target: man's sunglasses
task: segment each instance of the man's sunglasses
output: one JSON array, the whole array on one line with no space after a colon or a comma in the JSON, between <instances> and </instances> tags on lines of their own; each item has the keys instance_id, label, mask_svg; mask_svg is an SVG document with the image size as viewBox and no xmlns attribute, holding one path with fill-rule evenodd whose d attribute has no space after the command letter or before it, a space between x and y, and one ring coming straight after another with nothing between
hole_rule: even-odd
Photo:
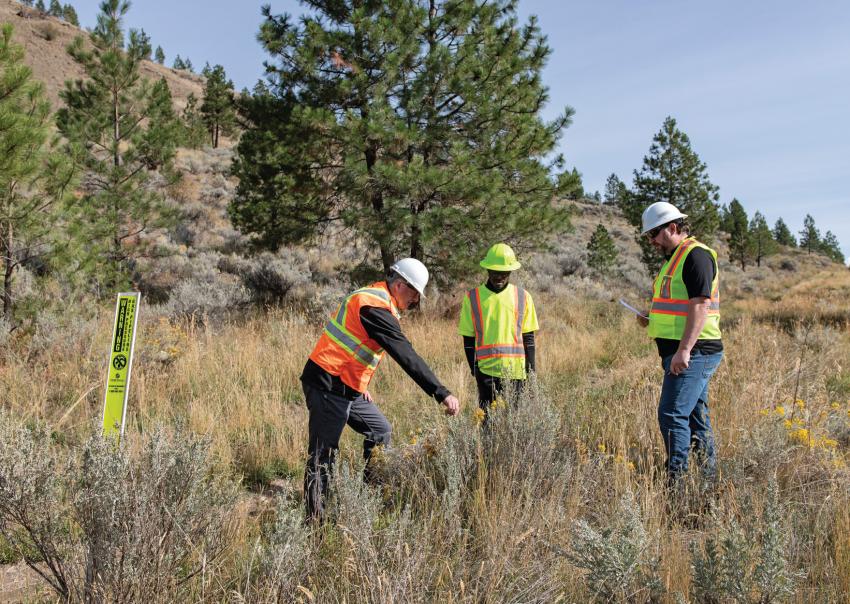
<instances>
[{"instance_id":1,"label":"man's sunglasses","mask_svg":"<svg viewBox=\"0 0 850 604\"><path fill-rule=\"evenodd\" d=\"M669 225L669 223L662 225L658 226L646 232L645 236L650 240L655 239L660 233L662 231Z\"/></svg>"}]
</instances>

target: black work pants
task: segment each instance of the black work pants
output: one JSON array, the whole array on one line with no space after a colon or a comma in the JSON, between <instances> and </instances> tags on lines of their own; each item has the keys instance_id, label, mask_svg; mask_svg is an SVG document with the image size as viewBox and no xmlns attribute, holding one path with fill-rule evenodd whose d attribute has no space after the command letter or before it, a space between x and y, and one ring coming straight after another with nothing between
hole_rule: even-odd
<instances>
[{"instance_id":1,"label":"black work pants","mask_svg":"<svg viewBox=\"0 0 850 604\"><path fill-rule=\"evenodd\" d=\"M508 380L477 372L476 376L479 398L479 407L487 413L493 401L500 395L504 397L505 388L507 387L517 396L520 394L525 384L525 380L512 379ZM510 401L513 405L517 401Z\"/></svg>"},{"instance_id":2,"label":"black work pants","mask_svg":"<svg viewBox=\"0 0 850 604\"><path fill-rule=\"evenodd\" d=\"M368 401L361 395L353 399L303 384L303 388L309 413L309 425L308 460L305 468L304 487L304 497L308 519L323 520L330 472L334 463L341 435L346 424L365 437L363 448L363 456L367 463L365 478L369 479L369 468L368 463L375 446L389 444L391 435L391 425L375 404Z\"/></svg>"}]
</instances>

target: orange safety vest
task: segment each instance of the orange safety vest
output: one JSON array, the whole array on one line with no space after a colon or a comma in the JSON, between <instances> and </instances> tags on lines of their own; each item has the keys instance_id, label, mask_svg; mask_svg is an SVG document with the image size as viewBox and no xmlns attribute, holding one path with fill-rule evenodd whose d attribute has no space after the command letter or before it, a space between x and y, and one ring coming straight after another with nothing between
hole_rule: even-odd
<instances>
[{"instance_id":1,"label":"orange safety vest","mask_svg":"<svg viewBox=\"0 0 850 604\"><path fill-rule=\"evenodd\" d=\"M364 307L372 307L388 309L398 320L400 314L385 282L378 282L352 292L341 304L336 313L331 316L309 358L330 374L339 377L343 383L360 393L365 392L384 354L384 350L368 335L360 320L360 310Z\"/></svg>"}]
</instances>

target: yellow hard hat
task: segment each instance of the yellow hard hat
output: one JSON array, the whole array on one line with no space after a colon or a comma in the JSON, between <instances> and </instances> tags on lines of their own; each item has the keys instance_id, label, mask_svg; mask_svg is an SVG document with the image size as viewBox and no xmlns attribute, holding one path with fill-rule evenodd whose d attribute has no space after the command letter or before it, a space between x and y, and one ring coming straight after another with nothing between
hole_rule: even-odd
<instances>
[{"instance_id":1,"label":"yellow hard hat","mask_svg":"<svg viewBox=\"0 0 850 604\"><path fill-rule=\"evenodd\" d=\"M485 257L480 263L481 267L488 270L501 271L513 271L518 269L522 266L517 260L515 253L510 246L504 243L497 243L490 247Z\"/></svg>"}]
</instances>

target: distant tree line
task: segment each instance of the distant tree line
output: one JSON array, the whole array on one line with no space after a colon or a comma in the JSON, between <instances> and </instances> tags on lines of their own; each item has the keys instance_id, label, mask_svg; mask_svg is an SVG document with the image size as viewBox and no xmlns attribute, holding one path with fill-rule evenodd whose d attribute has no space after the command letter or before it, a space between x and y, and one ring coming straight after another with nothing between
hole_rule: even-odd
<instances>
[{"instance_id":1,"label":"distant tree line","mask_svg":"<svg viewBox=\"0 0 850 604\"><path fill-rule=\"evenodd\" d=\"M36 10L48 15L59 18L77 27L80 26L76 11L70 3L62 5L58 0L50 0L49 6L45 5L44 0L21 0L21 3Z\"/></svg>"},{"instance_id":2,"label":"distant tree line","mask_svg":"<svg viewBox=\"0 0 850 604\"><path fill-rule=\"evenodd\" d=\"M761 212L756 211L750 219L742 204L734 197L728 205L719 205L718 187L709 180L706 167L692 149L687 135L678 129L675 119L668 117L655 137L640 170L635 170L633 188L629 189L616 174L611 174L606 181L604 203L619 207L626 218L636 228L636 239L642 250L643 260L649 271L655 273L663 260L645 238L640 236L642 211L650 204L659 201L668 201L687 214L692 234L710 243L718 230L728 232L730 260L745 270L748 265L760 266L765 257L775 253L780 246L797 247L797 241L782 218L778 218L772 230ZM798 246L810 253L820 253L839 263L846 262L837 237L829 230L822 237L811 215L806 215Z\"/></svg>"}]
</instances>

